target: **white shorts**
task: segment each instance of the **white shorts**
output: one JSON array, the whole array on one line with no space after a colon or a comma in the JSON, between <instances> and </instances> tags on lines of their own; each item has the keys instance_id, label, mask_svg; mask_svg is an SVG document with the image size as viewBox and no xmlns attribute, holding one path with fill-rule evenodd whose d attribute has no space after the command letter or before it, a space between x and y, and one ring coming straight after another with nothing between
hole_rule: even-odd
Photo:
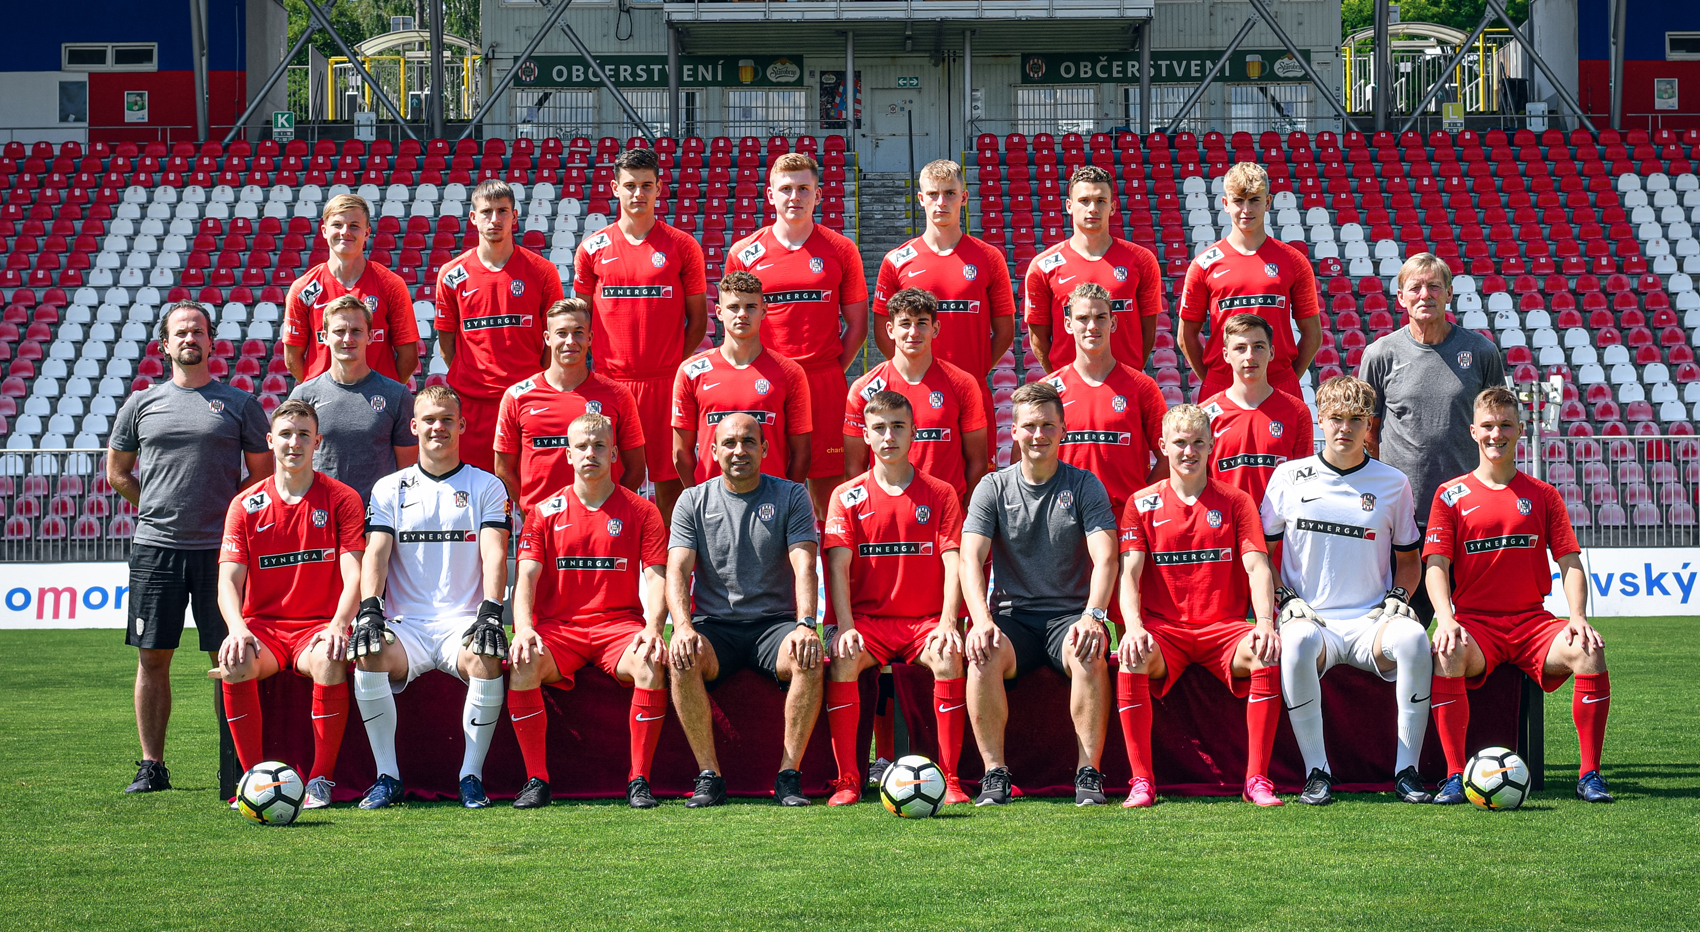
<instances>
[{"instance_id":1,"label":"white shorts","mask_svg":"<svg viewBox=\"0 0 1700 932\"><path fill-rule=\"evenodd\" d=\"M1342 621L1329 621L1320 629L1324 643L1324 662L1323 673L1337 664L1343 663L1374 674L1389 682L1395 681L1396 670L1381 671L1377 666L1374 648L1377 635L1384 623L1384 619L1361 618Z\"/></svg>"},{"instance_id":2,"label":"white shorts","mask_svg":"<svg viewBox=\"0 0 1700 932\"><path fill-rule=\"evenodd\" d=\"M406 680L400 683L391 682L392 692L399 693L416 678L434 669L441 670L465 682L457 666L466 629L472 625L477 616L469 616L438 619L409 619L402 615L389 620L388 624L406 653L408 661Z\"/></svg>"}]
</instances>

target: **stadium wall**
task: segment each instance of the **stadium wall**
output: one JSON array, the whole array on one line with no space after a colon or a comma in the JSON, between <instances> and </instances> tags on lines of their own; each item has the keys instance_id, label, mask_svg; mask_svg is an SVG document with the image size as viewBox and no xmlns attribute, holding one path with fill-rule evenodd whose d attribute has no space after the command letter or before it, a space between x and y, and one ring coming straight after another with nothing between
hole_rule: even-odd
<instances>
[{"instance_id":1,"label":"stadium wall","mask_svg":"<svg viewBox=\"0 0 1700 932\"><path fill-rule=\"evenodd\" d=\"M1624 54L1623 127L1628 128L1700 128L1700 52L1685 60L1667 54L1667 36L1672 33L1691 33L1700 42L1700 5L1690 0L1638 0L1628 5ZM1579 102L1592 116L1603 121L1609 117L1611 97L1611 29L1609 0L1575 0L1578 7L1578 66ZM1674 81L1677 95L1670 109L1660 109L1655 94L1660 81Z\"/></svg>"}]
</instances>

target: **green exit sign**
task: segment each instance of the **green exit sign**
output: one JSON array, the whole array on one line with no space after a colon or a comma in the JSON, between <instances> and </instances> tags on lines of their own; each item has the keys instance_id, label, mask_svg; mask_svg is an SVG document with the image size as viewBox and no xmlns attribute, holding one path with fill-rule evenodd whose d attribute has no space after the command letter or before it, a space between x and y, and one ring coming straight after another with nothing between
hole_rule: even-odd
<instances>
[{"instance_id":1,"label":"green exit sign","mask_svg":"<svg viewBox=\"0 0 1700 932\"><path fill-rule=\"evenodd\" d=\"M919 88L921 79L917 76L901 76L897 78L897 86L901 88Z\"/></svg>"}]
</instances>

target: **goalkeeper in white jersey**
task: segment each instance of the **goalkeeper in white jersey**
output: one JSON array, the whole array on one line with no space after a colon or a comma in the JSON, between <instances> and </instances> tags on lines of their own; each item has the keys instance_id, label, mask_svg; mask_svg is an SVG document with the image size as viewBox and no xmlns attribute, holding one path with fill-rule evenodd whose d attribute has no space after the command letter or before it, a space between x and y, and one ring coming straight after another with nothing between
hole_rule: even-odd
<instances>
[{"instance_id":1,"label":"goalkeeper in white jersey","mask_svg":"<svg viewBox=\"0 0 1700 932\"><path fill-rule=\"evenodd\" d=\"M354 692L374 756L378 778L359 803L361 809L376 809L400 801L403 793L395 744L397 713L394 695L419 676L436 668L460 679L469 687L461 721L466 744L458 788L465 808L484 808L490 804L482 785L483 766L504 701L503 662L509 648L502 618L511 512L506 488L494 475L460 460L460 440L466 424L458 395L446 386L427 386L415 399L413 428L419 439L419 462L378 480L372 491L366 527L369 543L362 565L361 606L350 640L350 656L355 661Z\"/></svg>"},{"instance_id":2,"label":"goalkeeper in white jersey","mask_svg":"<svg viewBox=\"0 0 1700 932\"><path fill-rule=\"evenodd\" d=\"M1431 803L1416 767L1428 722L1432 659L1425 630L1407 603L1420 578L1421 533L1415 524L1411 483L1401 471L1368 456L1365 447L1375 408L1375 390L1356 378L1342 376L1327 380L1315 394L1324 445L1321 454L1286 462L1275 470L1260 510L1271 557L1281 554L1277 599L1283 688L1289 719L1309 773L1300 802L1319 806L1331 802L1332 775L1324 742L1320 674L1343 662L1396 683L1397 692L1397 743L1394 769L1396 794L1407 803Z\"/></svg>"}]
</instances>

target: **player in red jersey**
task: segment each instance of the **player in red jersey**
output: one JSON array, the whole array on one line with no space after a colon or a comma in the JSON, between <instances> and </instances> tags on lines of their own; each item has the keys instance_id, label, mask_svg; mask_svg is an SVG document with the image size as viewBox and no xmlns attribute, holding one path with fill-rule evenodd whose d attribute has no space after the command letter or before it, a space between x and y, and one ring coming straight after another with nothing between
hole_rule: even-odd
<instances>
[{"instance_id":1,"label":"player in red jersey","mask_svg":"<svg viewBox=\"0 0 1700 932\"><path fill-rule=\"evenodd\" d=\"M294 380L301 382L320 375L330 367L331 355L326 346L323 311L336 299L348 294L359 298L372 314L366 356L371 369L404 384L417 369L419 335L408 287L396 273L366 259L365 247L371 229L369 204L357 195L345 194L330 198L322 212L321 232L330 248L327 261L311 268L291 285L285 301L283 335L285 362Z\"/></svg>"},{"instance_id":2,"label":"player in red jersey","mask_svg":"<svg viewBox=\"0 0 1700 932\"><path fill-rule=\"evenodd\" d=\"M479 184L472 194L471 222L479 234L479 244L446 264L440 269L436 293L437 312L435 320L440 350L449 368L447 382L461 395L466 426L462 448L464 461L494 472L493 441L501 396L512 385L548 362L543 334L545 310L565 297L557 269L547 259L515 244L514 229L518 221L512 189L504 182L492 179Z\"/></svg>"},{"instance_id":3,"label":"player in red jersey","mask_svg":"<svg viewBox=\"0 0 1700 932\"><path fill-rule=\"evenodd\" d=\"M1264 222L1271 204L1268 174L1260 165L1243 161L1233 166L1225 177L1221 203L1232 219L1230 233L1192 261L1186 274L1181 303L1181 342L1184 356L1203 383L1193 398L1208 398L1227 388L1232 380L1229 363L1220 351L1206 351L1200 339L1204 329L1219 335L1226 318L1242 312L1254 313L1269 321L1274 331L1273 357L1268 379L1276 389L1302 397L1297 375L1307 370L1322 340L1314 273L1307 255L1268 235ZM1291 332L1296 323L1301 335L1295 347Z\"/></svg>"},{"instance_id":4,"label":"player in red jersey","mask_svg":"<svg viewBox=\"0 0 1700 932\"><path fill-rule=\"evenodd\" d=\"M1239 697L1247 697L1248 756L1243 797L1261 806L1282 806L1267 775L1280 713L1280 641L1274 623L1274 580L1257 508L1245 493L1208 475L1211 434L1207 415L1195 405L1178 405L1163 418L1163 440L1170 476L1134 494L1121 518L1120 606L1127 626L1120 643L1117 705L1132 774L1125 808L1151 806L1156 799L1151 749L1151 697L1165 695L1189 664L1200 664ZM1246 624L1248 603L1257 622Z\"/></svg>"},{"instance_id":5,"label":"player in red jersey","mask_svg":"<svg viewBox=\"0 0 1700 932\"><path fill-rule=\"evenodd\" d=\"M311 717L314 738L314 762L308 778L306 808L319 808L330 804L333 773L347 720L348 692L346 687L348 635L359 601L360 563L365 548L364 510L357 491L311 468L320 437L317 415L311 403L291 399L273 411L268 438L275 460L275 474L241 492L228 507L220 553L219 607L230 629L209 677L222 680L224 709L240 763L246 770L265 760L262 744L262 712L257 682L286 669L313 678Z\"/></svg>"},{"instance_id":6,"label":"player in red jersey","mask_svg":"<svg viewBox=\"0 0 1700 932\"><path fill-rule=\"evenodd\" d=\"M585 355L591 344L591 313L582 298L558 300L546 312L546 339L549 355L548 368L519 381L503 392L494 440L494 473L504 484L525 515L574 479L567 428L582 413L600 413L612 422L619 459L611 465L612 478L634 492L641 483L646 463L646 441L635 400L627 389L606 376L589 370Z\"/></svg>"},{"instance_id":7,"label":"player in red jersey","mask_svg":"<svg viewBox=\"0 0 1700 932\"><path fill-rule=\"evenodd\" d=\"M1247 313L1230 316L1221 327L1222 352L1232 373L1233 384L1203 400L1202 407L1211 420L1213 442L1210 475L1246 492L1259 507L1275 469L1285 462L1315 455L1315 427L1311 411L1301 398L1273 388L1267 378L1273 343L1273 327L1261 316Z\"/></svg>"},{"instance_id":8,"label":"player in red jersey","mask_svg":"<svg viewBox=\"0 0 1700 932\"><path fill-rule=\"evenodd\" d=\"M1101 285L1109 292L1118 327L1111 344L1116 360L1137 370L1143 370L1154 342L1157 318L1162 309L1161 269L1151 250L1112 235L1110 223L1116 204L1115 181L1107 170L1091 164L1078 168L1069 179L1067 208L1075 230L1068 240L1041 251L1029 264L1024 283L1024 317L1029 329L1030 347L1042 371L1051 371L1068 365L1074 357L1074 343L1064 327L1068 297L1073 288L1086 281Z\"/></svg>"},{"instance_id":9,"label":"player in red jersey","mask_svg":"<svg viewBox=\"0 0 1700 932\"><path fill-rule=\"evenodd\" d=\"M958 567L962 515L955 489L915 467L908 459L915 431L915 411L907 397L888 390L873 393L862 411L864 445L875 453L873 468L838 487L829 508L824 539L827 592L835 608L836 632L830 634L825 704L839 776L829 806L858 802L864 780L856 752L856 734L861 708L858 678L865 669L900 662L925 664L934 674L933 698L939 733L938 763L946 778L946 804L969 802L956 777L966 716L966 684L960 628L961 600Z\"/></svg>"},{"instance_id":10,"label":"player in red jersey","mask_svg":"<svg viewBox=\"0 0 1700 932\"><path fill-rule=\"evenodd\" d=\"M864 436L863 409L870 397L884 389L907 397L914 409L912 463L927 474L948 483L964 502L987 470L987 416L981 396L982 383L958 367L934 356L932 346L939 320L937 298L920 288L907 288L893 295L888 303L887 333L895 340L898 354L860 376L849 390L842 428L847 469L858 475L867 468L869 448Z\"/></svg>"},{"instance_id":11,"label":"player in red jersey","mask_svg":"<svg viewBox=\"0 0 1700 932\"><path fill-rule=\"evenodd\" d=\"M615 159L612 189L621 209L617 221L586 237L576 250L574 292L592 306L594 317L593 357L598 371L625 386L635 397L644 435L658 442L646 465L660 511L667 518L683 484L664 442L670 435L670 402L678 365L701 343L707 326L705 266L701 247L692 236L658 219L654 210L659 191L659 162L654 150L639 147L625 150Z\"/></svg>"},{"instance_id":12,"label":"player in red jersey","mask_svg":"<svg viewBox=\"0 0 1700 932\"><path fill-rule=\"evenodd\" d=\"M571 483L538 507L536 517L526 524L518 550L508 707L529 778L512 804L519 809L547 806L551 797L547 760L547 724L541 693L543 684L571 688L575 671L591 663L634 690L631 708L627 801L633 809L658 806L649 786L650 767L668 707L664 668L665 576L667 533L655 504L614 482L609 468L615 453L615 425L598 413L576 416L568 428L573 475Z\"/></svg>"},{"instance_id":13,"label":"player in red jersey","mask_svg":"<svg viewBox=\"0 0 1700 932\"><path fill-rule=\"evenodd\" d=\"M1074 288L1064 309L1064 326L1076 349L1071 363L1045 377L1061 394L1065 407L1072 406L1059 452L1061 460L1091 472L1104 483L1114 512L1119 516L1125 502L1135 490L1167 475L1167 459L1152 460L1161 448L1162 420L1168 406L1154 380L1112 356L1113 335L1119 325L1112 311L1110 294L1099 284L1088 282Z\"/></svg>"},{"instance_id":14,"label":"player in red jersey","mask_svg":"<svg viewBox=\"0 0 1700 932\"><path fill-rule=\"evenodd\" d=\"M984 383L994 366L1013 345L1015 304L1005 256L999 248L964 232L961 224L967 189L960 164L939 159L920 169L917 195L928 224L922 234L886 254L880 266L873 302L874 317L888 317L887 300L905 288L923 288L938 297L938 330L933 349L938 357L959 367ZM897 356L896 342L878 324L872 329L876 344L887 360ZM983 393L986 411L993 410L989 388Z\"/></svg>"},{"instance_id":15,"label":"player in red jersey","mask_svg":"<svg viewBox=\"0 0 1700 932\"><path fill-rule=\"evenodd\" d=\"M1587 802L1613 802L1599 767L1612 691L1601 636L1586 620L1587 581L1578 545L1562 496L1551 486L1516 469L1516 447L1522 432L1518 399L1509 389L1496 385L1477 394L1470 431L1480 450L1477 469L1440 486L1433 501L1424 544L1425 583L1436 611L1435 656L1431 709L1447 762L1448 777L1433 801L1442 805L1465 802L1461 775L1469 756L1466 740L1470 709L1466 689L1476 687L1500 664L1512 663L1550 693L1575 676L1572 710L1582 757L1576 795ZM1543 604L1552 587L1547 552L1558 563L1570 619L1555 619Z\"/></svg>"},{"instance_id":16,"label":"player in red jersey","mask_svg":"<svg viewBox=\"0 0 1700 932\"><path fill-rule=\"evenodd\" d=\"M819 192L820 168L811 156L796 151L776 158L771 166L767 196L777 213L774 223L733 244L725 271L750 271L762 281L768 311L763 341L770 349L799 363L808 375L813 425L809 489L817 520L823 520L831 492L844 478L844 452L839 433L830 428L841 417L840 399L847 386L844 374L860 350L867 335L867 289L859 248L847 237L814 223L813 214Z\"/></svg>"},{"instance_id":17,"label":"player in red jersey","mask_svg":"<svg viewBox=\"0 0 1700 932\"><path fill-rule=\"evenodd\" d=\"M726 337L720 346L691 356L677 371L673 387L672 426L672 456L683 483L689 487L719 475L719 466L712 450L714 426L729 414L740 412L749 414L759 422L767 445L760 471L800 483L807 482L813 425L806 373L795 362L763 348L760 329L766 313L759 279L747 272L729 272L717 283L717 315Z\"/></svg>"}]
</instances>

